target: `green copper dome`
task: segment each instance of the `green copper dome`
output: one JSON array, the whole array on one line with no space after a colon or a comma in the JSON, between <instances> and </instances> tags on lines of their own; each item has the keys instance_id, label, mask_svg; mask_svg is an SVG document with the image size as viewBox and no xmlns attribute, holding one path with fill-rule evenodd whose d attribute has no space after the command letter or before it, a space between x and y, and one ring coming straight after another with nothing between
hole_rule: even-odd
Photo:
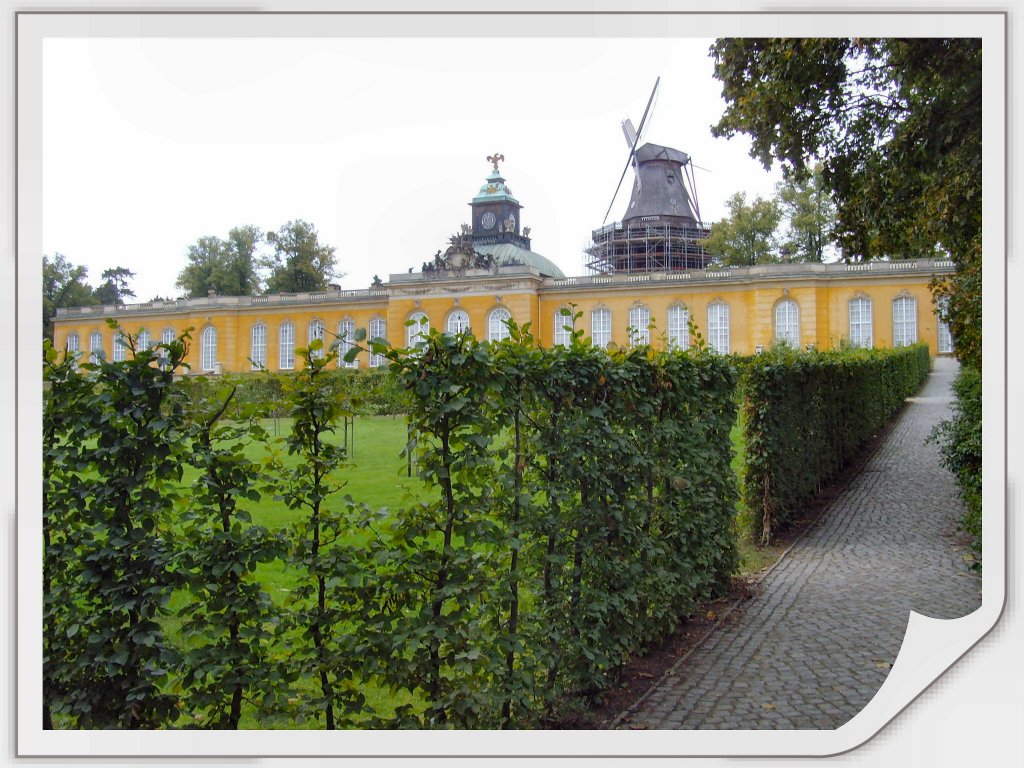
<instances>
[{"instance_id":1,"label":"green copper dome","mask_svg":"<svg viewBox=\"0 0 1024 768\"><path fill-rule=\"evenodd\" d=\"M512 195L511 191L505 184L505 180L496 168L487 178L485 183L481 187L478 193L472 200L473 203L480 203L504 201L519 204L517 199Z\"/></svg>"},{"instance_id":2,"label":"green copper dome","mask_svg":"<svg viewBox=\"0 0 1024 768\"><path fill-rule=\"evenodd\" d=\"M555 264L545 257L539 254L515 244L506 242L507 243L481 244L474 244L474 250L480 254L493 256L498 266L526 266L535 268L542 276L556 278L565 278L564 274Z\"/></svg>"}]
</instances>

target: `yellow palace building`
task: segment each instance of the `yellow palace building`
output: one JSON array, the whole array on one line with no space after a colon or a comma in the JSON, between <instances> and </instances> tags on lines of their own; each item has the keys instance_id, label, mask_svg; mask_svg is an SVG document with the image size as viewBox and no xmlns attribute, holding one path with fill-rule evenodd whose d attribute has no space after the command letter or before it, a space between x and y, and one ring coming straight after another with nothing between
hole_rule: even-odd
<instances>
[{"instance_id":1,"label":"yellow palace building","mask_svg":"<svg viewBox=\"0 0 1024 768\"><path fill-rule=\"evenodd\" d=\"M357 328L365 328L370 337L386 337L393 346L409 346L427 326L453 332L469 327L480 337L496 340L507 336L506 319L530 324L542 346L567 342L565 307L582 313L577 325L596 343L690 346L690 321L711 348L723 353L751 354L782 340L796 347L832 348L844 340L856 346L892 347L925 341L933 355L953 352L949 332L936 315L928 282L954 272L949 260L878 261L850 264L788 263L716 269L698 241L708 234L696 215L686 188L686 154L648 143L636 150L636 179L627 213L621 221L594 231L587 276L568 277L552 262L531 249L530 229L521 227L521 207L498 170L499 154L488 158L494 167L472 202L472 220L433 261L366 289L255 296L216 296L115 306L60 309L54 319L54 343L85 356L100 355L116 360L127 352L104 321L111 316L143 345L168 341L191 327L193 341L187 360L194 374L241 372L263 367L273 371L296 368L296 350L316 338L352 338ZM384 361L362 351L352 367L376 367Z\"/></svg>"}]
</instances>

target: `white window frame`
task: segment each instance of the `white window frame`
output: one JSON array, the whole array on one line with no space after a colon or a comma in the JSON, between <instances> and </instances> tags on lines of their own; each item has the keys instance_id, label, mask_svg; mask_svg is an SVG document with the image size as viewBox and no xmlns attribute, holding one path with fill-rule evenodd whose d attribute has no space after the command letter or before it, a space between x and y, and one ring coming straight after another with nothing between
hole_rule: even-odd
<instances>
[{"instance_id":1,"label":"white window frame","mask_svg":"<svg viewBox=\"0 0 1024 768\"><path fill-rule=\"evenodd\" d=\"M153 345L151 333L146 329L141 329L138 334L136 342L138 351L142 351L151 349Z\"/></svg>"},{"instance_id":2,"label":"white window frame","mask_svg":"<svg viewBox=\"0 0 1024 768\"><path fill-rule=\"evenodd\" d=\"M368 335L371 340L375 338L386 338L386 320L376 316L369 321L369 331ZM379 367L385 364L386 360L382 354L371 353L370 358L370 367Z\"/></svg>"},{"instance_id":3,"label":"white window frame","mask_svg":"<svg viewBox=\"0 0 1024 768\"><path fill-rule=\"evenodd\" d=\"M216 328L212 324L203 329L200 340L201 352L200 368L206 372L211 372L216 369L217 355L217 345L218 341Z\"/></svg>"},{"instance_id":4,"label":"white window frame","mask_svg":"<svg viewBox=\"0 0 1024 768\"><path fill-rule=\"evenodd\" d=\"M650 344L650 332L651 316L650 309L645 305L634 305L629 310L628 319L630 344L633 346L645 346Z\"/></svg>"},{"instance_id":5,"label":"white window frame","mask_svg":"<svg viewBox=\"0 0 1024 768\"><path fill-rule=\"evenodd\" d=\"M506 309L501 306L492 310L488 316L488 340L492 342L499 342L510 338L510 332L506 322L512 319L511 313Z\"/></svg>"},{"instance_id":6,"label":"white window frame","mask_svg":"<svg viewBox=\"0 0 1024 768\"><path fill-rule=\"evenodd\" d=\"M266 368L267 336L267 325L262 322L253 325L251 329L250 340L250 357L252 370L260 370Z\"/></svg>"},{"instance_id":7,"label":"white window frame","mask_svg":"<svg viewBox=\"0 0 1024 768\"><path fill-rule=\"evenodd\" d=\"M338 322L338 366L345 368L358 368L358 358L353 359L350 363L345 361L345 355L355 346L355 333L356 329L354 320L350 318L345 318Z\"/></svg>"},{"instance_id":8,"label":"white window frame","mask_svg":"<svg viewBox=\"0 0 1024 768\"><path fill-rule=\"evenodd\" d=\"M852 298L849 303L849 337L851 345L855 347L871 348L873 344L872 302L870 297L861 296Z\"/></svg>"},{"instance_id":9,"label":"white window frame","mask_svg":"<svg viewBox=\"0 0 1024 768\"><path fill-rule=\"evenodd\" d=\"M161 338L161 343L165 345L169 345L174 341L176 337L176 333L172 327L167 327L162 331Z\"/></svg>"},{"instance_id":10,"label":"white window frame","mask_svg":"<svg viewBox=\"0 0 1024 768\"><path fill-rule=\"evenodd\" d=\"M456 335L464 331L469 330L470 326L469 314L464 309L456 309L449 314L446 324L447 333L450 335Z\"/></svg>"},{"instance_id":11,"label":"white window frame","mask_svg":"<svg viewBox=\"0 0 1024 768\"><path fill-rule=\"evenodd\" d=\"M89 336L89 359L91 363L99 363L101 359L105 359L105 352L103 348L103 337L101 332L97 331L92 331Z\"/></svg>"},{"instance_id":12,"label":"white window frame","mask_svg":"<svg viewBox=\"0 0 1024 768\"><path fill-rule=\"evenodd\" d=\"M612 317L610 309L603 307L599 307L591 310L591 339L594 346L604 349L606 349L611 342L612 338Z\"/></svg>"},{"instance_id":13,"label":"white window frame","mask_svg":"<svg viewBox=\"0 0 1024 768\"><path fill-rule=\"evenodd\" d=\"M937 345L936 349L939 354L952 354L954 351L954 345L952 335L948 324L944 322L941 315L947 311L949 302L948 297L943 296L939 300L936 312L937 330Z\"/></svg>"},{"instance_id":14,"label":"white window frame","mask_svg":"<svg viewBox=\"0 0 1024 768\"><path fill-rule=\"evenodd\" d=\"M712 350L720 354L730 354L730 316L729 305L724 302L717 302L709 305L707 310L708 322L708 343Z\"/></svg>"},{"instance_id":15,"label":"white window frame","mask_svg":"<svg viewBox=\"0 0 1024 768\"><path fill-rule=\"evenodd\" d=\"M430 322L429 317L424 311L416 311L409 315L408 319L414 322L406 327L406 331L407 347L412 348L424 344L430 329Z\"/></svg>"},{"instance_id":16,"label":"white window frame","mask_svg":"<svg viewBox=\"0 0 1024 768\"><path fill-rule=\"evenodd\" d=\"M690 348L689 329L690 316L687 306L676 304L669 307L668 314L668 338L670 349L686 349Z\"/></svg>"},{"instance_id":17,"label":"white window frame","mask_svg":"<svg viewBox=\"0 0 1024 768\"><path fill-rule=\"evenodd\" d=\"M73 331L67 336L65 348L68 353L75 355L80 351L80 339L78 333Z\"/></svg>"},{"instance_id":18,"label":"white window frame","mask_svg":"<svg viewBox=\"0 0 1024 768\"><path fill-rule=\"evenodd\" d=\"M317 318L311 321L307 327L307 350L311 347L313 342L318 339L325 344L325 327L323 321ZM312 359L319 359L324 357L324 346L317 350L311 350L310 355Z\"/></svg>"},{"instance_id":19,"label":"white window frame","mask_svg":"<svg viewBox=\"0 0 1024 768\"><path fill-rule=\"evenodd\" d=\"M917 342L917 299L912 296L898 296L892 300L893 334L893 347L909 346Z\"/></svg>"},{"instance_id":20,"label":"white window frame","mask_svg":"<svg viewBox=\"0 0 1024 768\"><path fill-rule=\"evenodd\" d=\"M568 346L571 344L573 319L571 314L567 315L563 315L563 310L570 308L560 308L554 311L553 330L553 344L556 346Z\"/></svg>"},{"instance_id":21,"label":"white window frame","mask_svg":"<svg viewBox=\"0 0 1024 768\"><path fill-rule=\"evenodd\" d=\"M293 370L295 366L295 327L293 321L285 321L279 325L279 370Z\"/></svg>"},{"instance_id":22,"label":"white window frame","mask_svg":"<svg viewBox=\"0 0 1024 768\"><path fill-rule=\"evenodd\" d=\"M791 299L783 299L776 304L774 315L775 332L774 337L776 342L784 342L794 349L800 349L800 315L798 303Z\"/></svg>"},{"instance_id":23,"label":"white window frame","mask_svg":"<svg viewBox=\"0 0 1024 768\"><path fill-rule=\"evenodd\" d=\"M123 331L116 331L113 336L112 348L113 354L111 359L115 362L124 362L126 358L128 349Z\"/></svg>"}]
</instances>

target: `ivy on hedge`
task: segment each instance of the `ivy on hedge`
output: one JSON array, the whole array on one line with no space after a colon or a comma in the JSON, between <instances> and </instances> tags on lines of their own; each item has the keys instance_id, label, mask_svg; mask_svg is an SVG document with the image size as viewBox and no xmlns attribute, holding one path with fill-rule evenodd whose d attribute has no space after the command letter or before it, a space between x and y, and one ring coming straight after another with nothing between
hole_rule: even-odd
<instances>
[{"instance_id":1,"label":"ivy on hedge","mask_svg":"<svg viewBox=\"0 0 1024 768\"><path fill-rule=\"evenodd\" d=\"M918 390L931 368L927 344L895 349L824 351L798 351L781 346L747 360L745 367L743 413L746 447L744 471L744 499L755 535L767 545L777 529L783 525L856 455L857 451L888 422L902 406L906 398Z\"/></svg>"}]
</instances>

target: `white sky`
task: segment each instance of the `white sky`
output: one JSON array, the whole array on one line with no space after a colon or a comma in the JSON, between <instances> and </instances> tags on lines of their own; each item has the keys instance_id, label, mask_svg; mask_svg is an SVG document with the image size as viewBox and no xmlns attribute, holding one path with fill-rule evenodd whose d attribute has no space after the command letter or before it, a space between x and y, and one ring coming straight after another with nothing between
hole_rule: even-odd
<instances>
[{"instance_id":1,"label":"white sky","mask_svg":"<svg viewBox=\"0 0 1024 768\"><path fill-rule=\"evenodd\" d=\"M314 223L322 241L335 246L344 288L366 288L373 277L420 268L469 217L468 204L490 170L486 155L504 153L503 175L524 209L534 249L557 263L566 274L582 274L583 250L607 210L628 153L619 122L628 116L637 126L657 76L662 81L643 139L689 152L697 166L697 197L705 223L723 217L725 200L740 189L752 197L771 195L778 177L749 157L747 138L713 139L709 131L724 109L708 52L712 39L573 38L425 38L96 38L46 38L43 50L43 252L89 266L89 281L96 286L104 269L121 265L135 272L136 301L179 294L174 285L188 246L204 235L226 236L231 227L252 223L266 231L298 217ZM629 171L608 221L622 218L633 176Z\"/></svg>"}]
</instances>

